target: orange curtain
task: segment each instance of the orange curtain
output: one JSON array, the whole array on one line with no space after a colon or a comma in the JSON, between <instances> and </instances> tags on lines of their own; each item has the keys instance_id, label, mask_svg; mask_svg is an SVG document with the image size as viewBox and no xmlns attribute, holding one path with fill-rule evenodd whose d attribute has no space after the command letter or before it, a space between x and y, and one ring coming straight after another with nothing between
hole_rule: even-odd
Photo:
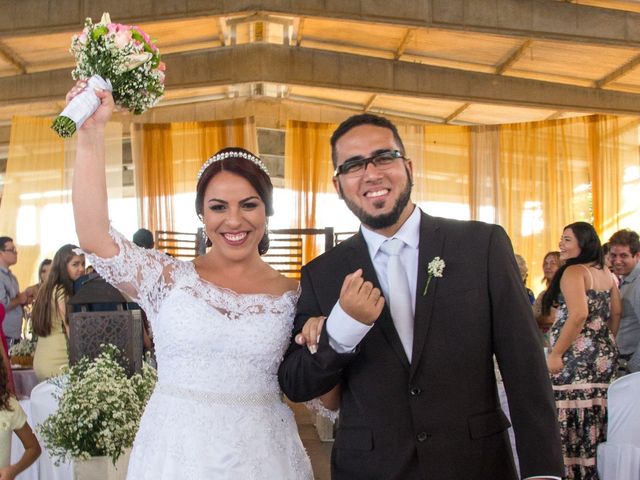
<instances>
[{"instance_id":1,"label":"orange curtain","mask_svg":"<svg viewBox=\"0 0 640 480\"><path fill-rule=\"evenodd\" d=\"M331 124L297 121L288 121L286 126L285 141L285 187L293 192L294 198L294 210L291 228L318 228L316 220L316 214L319 208L318 203L319 194L335 192L332 182L333 169L331 157L330 138L337 125ZM321 252L321 246L315 241L304 241L303 264L308 262Z\"/></svg>"}]
</instances>

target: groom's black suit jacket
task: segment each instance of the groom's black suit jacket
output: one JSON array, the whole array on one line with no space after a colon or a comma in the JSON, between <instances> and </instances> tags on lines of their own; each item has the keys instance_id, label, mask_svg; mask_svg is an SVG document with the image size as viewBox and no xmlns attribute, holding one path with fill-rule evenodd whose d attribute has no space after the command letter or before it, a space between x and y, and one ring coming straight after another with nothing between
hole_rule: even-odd
<instances>
[{"instance_id":1,"label":"groom's black suit jacket","mask_svg":"<svg viewBox=\"0 0 640 480\"><path fill-rule=\"evenodd\" d=\"M340 383L342 392L339 425L332 454L332 478L336 480L414 479L431 480L512 480L516 478L507 433L509 422L499 406L492 355L497 357L506 388L516 437L522 477L545 475L563 476L563 466L553 394L530 305L518 272L510 242L502 227L476 222L460 222L421 214L419 258L412 362L410 366L387 307L353 354L337 354L329 345L325 328L316 355L292 342L279 369L279 379L283 392L293 401L309 401ZM309 316L329 315L337 300L345 275L363 267L364 277L380 287L362 235L357 234L303 267L294 335L299 332ZM422 294L427 278L427 264L437 255L446 262L442 278L432 278L426 296Z\"/></svg>"}]
</instances>

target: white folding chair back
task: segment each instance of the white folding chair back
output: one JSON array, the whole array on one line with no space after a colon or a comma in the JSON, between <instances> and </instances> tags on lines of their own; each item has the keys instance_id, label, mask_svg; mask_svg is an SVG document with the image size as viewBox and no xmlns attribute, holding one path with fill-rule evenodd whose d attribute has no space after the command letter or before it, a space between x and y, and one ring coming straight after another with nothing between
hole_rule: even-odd
<instances>
[{"instance_id":1,"label":"white folding chair back","mask_svg":"<svg viewBox=\"0 0 640 480\"><path fill-rule=\"evenodd\" d=\"M640 480L640 371L623 377L612 383L608 390L608 414L607 441L598 446L597 457L597 468L601 480Z\"/></svg>"},{"instance_id":2,"label":"white folding chair back","mask_svg":"<svg viewBox=\"0 0 640 480\"><path fill-rule=\"evenodd\" d=\"M46 381L44 381L35 386L31 393L31 413L34 424L34 428L44 422L49 416L57 411L58 402L53 394L58 394L58 387ZM38 436L42 449L42 453L38 460L40 480L73 480L73 462L66 462L55 467L54 459L50 457L42 440L38 434Z\"/></svg>"}]
</instances>

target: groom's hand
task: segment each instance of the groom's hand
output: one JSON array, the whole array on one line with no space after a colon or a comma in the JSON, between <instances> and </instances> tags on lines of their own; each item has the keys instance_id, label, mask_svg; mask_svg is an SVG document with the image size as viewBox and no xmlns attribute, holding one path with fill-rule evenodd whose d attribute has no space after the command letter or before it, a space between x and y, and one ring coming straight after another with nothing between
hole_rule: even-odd
<instances>
[{"instance_id":1,"label":"groom's hand","mask_svg":"<svg viewBox=\"0 0 640 480\"><path fill-rule=\"evenodd\" d=\"M367 325L373 324L380 314L384 305L384 300L379 289L374 287L372 283L363 279L362 274L362 269L359 269L354 272L346 276L341 291L339 301L341 308L350 316L358 321Z\"/></svg>"}]
</instances>

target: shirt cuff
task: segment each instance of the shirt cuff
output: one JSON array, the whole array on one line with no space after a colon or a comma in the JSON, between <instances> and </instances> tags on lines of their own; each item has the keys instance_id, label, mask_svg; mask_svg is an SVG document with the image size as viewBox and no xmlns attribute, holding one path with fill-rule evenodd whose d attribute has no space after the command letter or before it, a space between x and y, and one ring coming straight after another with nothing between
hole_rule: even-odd
<instances>
[{"instance_id":1,"label":"shirt cuff","mask_svg":"<svg viewBox=\"0 0 640 480\"><path fill-rule=\"evenodd\" d=\"M366 325L356 320L345 312L341 307L338 301L333 308L327 320L326 327L330 346L339 354L352 353L372 327L372 325Z\"/></svg>"}]
</instances>

